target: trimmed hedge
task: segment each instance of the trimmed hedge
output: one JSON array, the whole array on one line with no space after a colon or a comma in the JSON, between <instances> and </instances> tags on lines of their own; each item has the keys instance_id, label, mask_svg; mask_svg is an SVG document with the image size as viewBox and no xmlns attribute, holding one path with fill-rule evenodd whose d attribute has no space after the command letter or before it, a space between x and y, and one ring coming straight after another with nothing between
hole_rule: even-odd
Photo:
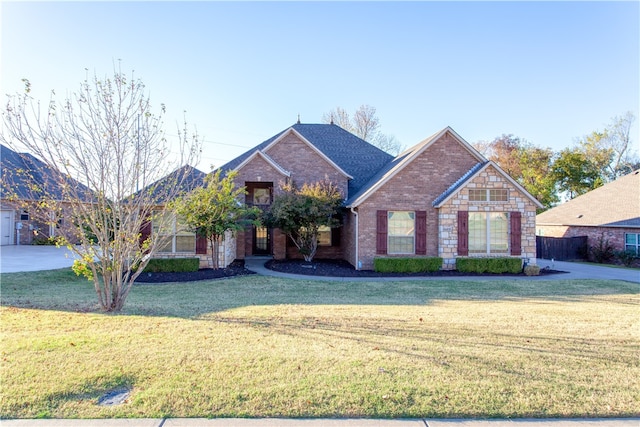
<instances>
[{"instance_id":1,"label":"trimmed hedge","mask_svg":"<svg viewBox=\"0 0 640 427\"><path fill-rule=\"evenodd\" d=\"M198 271L200 262L199 258L155 258L150 260L143 272L191 272Z\"/></svg>"},{"instance_id":2,"label":"trimmed hedge","mask_svg":"<svg viewBox=\"0 0 640 427\"><path fill-rule=\"evenodd\" d=\"M431 272L438 271L442 266L443 261L442 258L436 257L424 257L420 258L374 258L374 269L376 272L387 273L408 273Z\"/></svg>"},{"instance_id":3,"label":"trimmed hedge","mask_svg":"<svg viewBox=\"0 0 640 427\"><path fill-rule=\"evenodd\" d=\"M518 258L456 258L456 269L461 272L480 273L493 273L497 274L502 273L520 273L522 270L522 259Z\"/></svg>"}]
</instances>

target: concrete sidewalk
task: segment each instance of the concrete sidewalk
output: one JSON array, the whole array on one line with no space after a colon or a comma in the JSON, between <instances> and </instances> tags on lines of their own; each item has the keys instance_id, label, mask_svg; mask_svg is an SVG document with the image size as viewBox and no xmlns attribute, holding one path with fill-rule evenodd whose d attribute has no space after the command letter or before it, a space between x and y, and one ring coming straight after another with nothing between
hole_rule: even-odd
<instances>
[{"instance_id":1,"label":"concrete sidewalk","mask_svg":"<svg viewBox=\"0 0 640 427\"><path fill-rule=\"evenodd\" d=\"M321 427L636 427L640 426L640 418L616 419L511 419L483 420L459 419L404 419L392 420L370 419L283 419L275 418L253 419L224 418L220 419L190 418L170 418L166 419L100 419L78 420L61 419L39 420L2 420L0 424L4 427L149 427Z\"/></svg>"}]
</instances>

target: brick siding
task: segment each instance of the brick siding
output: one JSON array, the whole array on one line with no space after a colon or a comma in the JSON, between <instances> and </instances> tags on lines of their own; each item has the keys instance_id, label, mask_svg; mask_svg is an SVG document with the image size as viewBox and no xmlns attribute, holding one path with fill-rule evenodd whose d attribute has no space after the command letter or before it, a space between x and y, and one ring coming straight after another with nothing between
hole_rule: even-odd
<instances>
[{"instance_id":1,"label":"brick siding","mask_svg":"<svg viewBox=\"0 0 640 427\"><path fill-rule=\"evenodd\" d=\"M422 210L427 212L427 251L426 256L438 256L438 212L432 205L433 201L479 161L455 139L447 132L443 137L433 143L423 152L401 171L381 187L358 207L359 247L359 259L353 264L362 263L362 269L373 269L373 260L376 255L376 213L377 209L417 211Z\"/></svg>"},{"instance_id":2,"label":"brick siding","mask_svg":"<svg viewBox=\"0 0 640 427\"><path fill-rule=\"evenodd\" d=\"M588 240L587 243L588 247L596 246L601 238L609 241L616 251L621 251L625 249L625 233L640 233L640 228L605 227L589 226L563 226L537 225L537 235L548 237L568 237L587 236Z\"/></svg>"}]
</instances>

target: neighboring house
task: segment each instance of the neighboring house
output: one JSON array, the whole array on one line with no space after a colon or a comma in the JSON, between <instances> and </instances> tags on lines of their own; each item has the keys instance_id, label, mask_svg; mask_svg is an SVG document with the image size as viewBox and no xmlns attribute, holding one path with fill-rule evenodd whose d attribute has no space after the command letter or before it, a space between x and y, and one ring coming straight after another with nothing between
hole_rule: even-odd
<instances>
[{"instance_id":1,"label":"neighboring house","mask_svg":"<svg viewBox=\"0 0 640 427\"><path fill-rule=\"evenodd\" d=\"M59 172L49 168L41 161L30 154L15 152L0 143L0 241L0 245L31 244L37 239L45 239L58 235L62 228L71 226L67 220L66 209L59 184L60 180ZM50 209L45 211L37 207L37 203L44 195L55 202L56 210ZM90 200L90 190L79 182L70 178L66 178L69 184L80 190L80 194L86 194L87 200Z\"/></svg>"},{"instance_id":2,"label":"neighboring house","mask_svg":"<svg viewBox=\"0 0 640 427\"><path fill-rule=\"evenodd\" d=\"M317 258L345 259L358 269L372 269L375 257L443 257L443 268L455 268L455 259L460 256L480 256L517 257L535 262L535 213L542 205L494 163L488 160L449 127L444 129L402 153L395 158L334 124L303 124L299 122L220 167L224 171L237 170L236 185L247 187L246 204L267 208L281 191L281 184L292 180L298 186L327 178L339 186L345 197L341 228L321 230ZM236 258L241 259L254 255L271 255L277 259L298 256L296 249L279 230L255 227L236 234Z\"/></svg>"},{"instance_id":3,"label":"neighboring house","mask_svg":"<svg viewBox=\"0 0 640 427\"><path fill-rule=\"evenodd\" d=\"M538 236L553 237L567 237L588 236L587 243L589 247L596 246L601 238L607 241L617 250L631 250L640 256L640 169L546 211L538 215L536 219L536 227Z\"/></svg>"}]
</instances>

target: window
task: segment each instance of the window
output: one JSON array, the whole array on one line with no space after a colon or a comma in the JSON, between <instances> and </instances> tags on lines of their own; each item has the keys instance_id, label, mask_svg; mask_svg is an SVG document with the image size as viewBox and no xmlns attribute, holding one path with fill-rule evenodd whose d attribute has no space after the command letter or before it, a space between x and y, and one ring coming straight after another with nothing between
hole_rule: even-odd
<instances>
[{"instance_id":1,"label":"window","mask_svg":"<svg viewBox=\"0 0 640 427\"><path fill-rule=\"evenodd\" d=\"M469 200L472 201L492 201L490 202L507 201L508 199L508 193L507 189L469 189Z\"/></svg>"},{"instance_id":2,"label":"window","mask_svg":"<svg viewBox=\"0 0 640 427\"><path fill-rule=\"evenodd\" d=\"M625 233L625 251L633 251L636 255L640 255L640 233Z\"/></svg>"},{"instance_id":3,"label":"window","mask_svg":"<svg viewBox=\"0 0 640 427\"><path fill-rule=\"evenodd\" d=\"M270 204L270 192L268 188L255 188L253 191L253 204L258 205L266 205Z\"/></svg>"},{"instance_id":4,"label":"window","mask_svg":"<svg viewBox=\"0 0 640 427\"><path fill-rule=\"evenodd\" d=\"M332 237L332 230L330 227L326 226L320 226L318 229L318 246L331 246L332 244L331 235Z\"/></svg>"},{"instance_id":5,"label":"window","mask_svg":"<svg viewBox=\"0 0 640 427\"><path fill-rule=\"evenodd\" d=\"M165 236L166 238L163 245L159 247L159 252L164 253L186 252L195 253L195 233L186 231L183 223L170 212L158 213L154 218L152 222L153 227L152 230L160 236Z\"/></svg>"},{"instance_id":6,"label":"window","mask_svg":"<svg viewBox=\"0 0 640 427\"><path fill-rule=\"evenodd\" d=\"M469 212L469 220L468 224L469 230L469 242L468 240L469 253L507 253L509 240L509 223L507 213L501 212Z\"/></svg>"},{"instance_id":7,"label":"window","mask_svg":"<svg viewBox=\"0 0 640 427\"><path fill-rule=\"evenodd\" d=\"M387 253L392 254L415 254L415 212L399 211L388 211L388 240Z\"/></svg>"},{"instance_id":8,"label":"window","mask_svg":"<svg viewBox=\"0 0 640 427\"><path fill-rule=\"evenodd\" d=\"M29 212L27 210L23 210L20 215L20 220L23 221L28 221L29 219Z\"/></svg>"}]
</instances>

